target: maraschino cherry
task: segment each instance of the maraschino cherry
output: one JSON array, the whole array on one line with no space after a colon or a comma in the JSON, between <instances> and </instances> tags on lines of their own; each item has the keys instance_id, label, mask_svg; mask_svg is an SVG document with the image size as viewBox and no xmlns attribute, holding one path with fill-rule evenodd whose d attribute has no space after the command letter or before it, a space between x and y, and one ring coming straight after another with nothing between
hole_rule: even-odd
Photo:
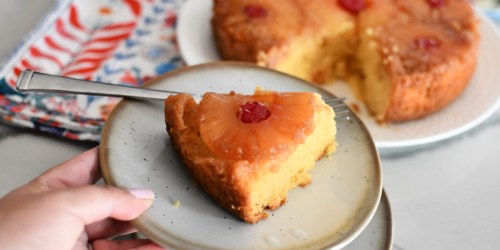
<instances>
[{"instance_id":1,"label":"maraschino cherry","mask_svg":"<svg viewBox=\"0 0 500 250\"><path fill-rule=\"evenodd\" d=\"M338 4L344 9L352 14L356 15L357 14L368 6L366 0L338 0Z\"/></svg>"},{"instance_id":2,"label":"maraschino cherry","mask_svg":"<svg viewBox=\"0 0 500 250\"><path fill-rule=\"evenodd\" d=\"M246 7L245 5L244 11L247 16L251 18L261 18L267 16L267 12L266 9L261 6L257 5L247 5Z\"/></svg>"},{"instance_id":3,"label":"maraschino cherry","mask_svg":"<svg viewBox=\"0 0 500 250\"><path fill-rule=\"evenodd\" d=\"M241 122L249 124L252 123L257 123L266 120L271 114L268 108L263 104L259 102L247 102L243 104L242 104L239 109L237 113L237 117L239 118Z\"/></svg>"}]
</instances>

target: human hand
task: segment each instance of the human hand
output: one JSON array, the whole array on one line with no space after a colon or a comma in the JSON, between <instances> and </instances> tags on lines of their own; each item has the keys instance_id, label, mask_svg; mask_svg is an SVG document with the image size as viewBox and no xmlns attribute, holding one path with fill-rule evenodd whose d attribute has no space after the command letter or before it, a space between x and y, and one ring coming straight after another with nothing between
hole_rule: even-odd
<instances>
[{"instance_id":1,"label":"human hand","mask_svg":"<svg viewBox=\"0 0 500 250\"><path fill-rule=\"evenodd\" d=\"M109 186L99 186L91 185L101 178L98 159L98 149L94 148L78 156L47 171L26 185L14 190L0 200L0 246L4 249L88 249L91 244L93 249L163 249L149 240L136 239L116 241L109 238L130 233L136 231L129 221L137 217L142 213L152 204L155 195L151 190L139 189L127 191Z\"/></svg>"}]
</instances>

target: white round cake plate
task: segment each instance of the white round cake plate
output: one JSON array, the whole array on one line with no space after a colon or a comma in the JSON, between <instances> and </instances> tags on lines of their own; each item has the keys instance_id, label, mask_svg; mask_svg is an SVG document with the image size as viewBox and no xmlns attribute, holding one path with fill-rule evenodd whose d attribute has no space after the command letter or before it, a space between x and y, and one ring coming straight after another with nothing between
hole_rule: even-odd
<instances>
[{"instance_id":1,"label":"white round cake plate","mask_svg":"<svg viewBox=\"0 0 500 250\"><path fill-rule=\"evenodd\" d=\"M347 97L347 103L351 104L355 103L361 110L358 115L368 128L378 148L394 148L419 145L434 142L455 136L476 126L491 116L500 106L500 85L498 81L500 73L496 68L500 63L500 37L495 25L485 15L480 8L475 9L481 22L480 26L481 38L477 67L469 85L462 95L447 107L436 113L418 120L396 124L380 125L370 116L345 83L334 83L323 85L324 88L338 96ZM211 25L212 9L212 0L189 0L184 4L179 16L178 25L178 40L182 56L188 65L192 65L220 60L213 37Z\"/></svg>"}]
</instances>

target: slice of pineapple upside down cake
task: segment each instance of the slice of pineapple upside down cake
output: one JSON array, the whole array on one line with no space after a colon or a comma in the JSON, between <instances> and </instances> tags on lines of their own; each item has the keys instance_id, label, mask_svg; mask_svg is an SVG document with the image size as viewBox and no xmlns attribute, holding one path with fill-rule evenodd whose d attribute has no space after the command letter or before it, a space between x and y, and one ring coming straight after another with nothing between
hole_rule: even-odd
<instances>
[{"instance_id":1,"label":"slice of pineapple upside down cake","mask_svg":"<svg viewBox=\"0 0 500 250\"><path fill-rule=\"evenodd\" d=\"M254 95L206 93L198 105L191 95L183 94L171 96L165 100L165 118L168 132L174 145L194 179L209 195L223 207L249 223L255 223L266 217L265 209L276 209L286 201L287 192L298 185L305 186L311 182L309 171L314 167L316 160L335 151L335 141L336 129L333 110L323 100L319 94L308 92L291 92L287 93L256 90Z\"/></svg>"}]
</instances>

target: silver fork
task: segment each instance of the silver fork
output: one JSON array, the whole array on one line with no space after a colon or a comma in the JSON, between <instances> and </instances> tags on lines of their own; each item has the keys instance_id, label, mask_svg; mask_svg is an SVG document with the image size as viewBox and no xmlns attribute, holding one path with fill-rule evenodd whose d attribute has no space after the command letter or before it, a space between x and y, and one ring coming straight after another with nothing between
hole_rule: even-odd
<instances>
[{"instance_id":1,"label":"silver fork","mask_svg":"<svg viewBox=\"0 0 500 250\"><path fill-rule=\"evenodd\" d=\"M350 120L350 111L347 104L345 102L346 97L335 97L337 98L333 98L325 99L325 102L332 107L335 113L335 118L333 118L337 121L346 121Z\"/></svg>"},{"instance_id":2,"label":"silver fork","mask_svg":"<svg viewBox=\"0 0 500 250\"><path fill-rule=\"evenodd\" d=\"M127 97L143 99L158 100L163 100L169 96L175 94L179 94L180 92L158 90L154 89L148 89L105 83L77 79L60 76L45 74L27 69L22 72L17 81L16 85L18 92L51 92L76 94L95 95L121 97ZM194 96L194 94L188 93Z\"/></svg>"},{"instance_id":3,"label":"silver fork","mask_svg":"<svg viewBox=\"0 0 500 250\"><path fill-rule=\"evenodd\" d=\"M155 100L163 100L169 96L175 94L179 94L180 92L151 89L139 88L91 81L46 74L27 69L22 72L17 81L16 85L18 92L51 92L76 94L95 95L121 97ZM336 114L335 119L338 121L349 120L349 110L344 102L345 98L335 98L325 100L327 104L333 108ZM186 93L194 96L199 98L199 96L191 93Z\"/></svg>"}]
</instances>

